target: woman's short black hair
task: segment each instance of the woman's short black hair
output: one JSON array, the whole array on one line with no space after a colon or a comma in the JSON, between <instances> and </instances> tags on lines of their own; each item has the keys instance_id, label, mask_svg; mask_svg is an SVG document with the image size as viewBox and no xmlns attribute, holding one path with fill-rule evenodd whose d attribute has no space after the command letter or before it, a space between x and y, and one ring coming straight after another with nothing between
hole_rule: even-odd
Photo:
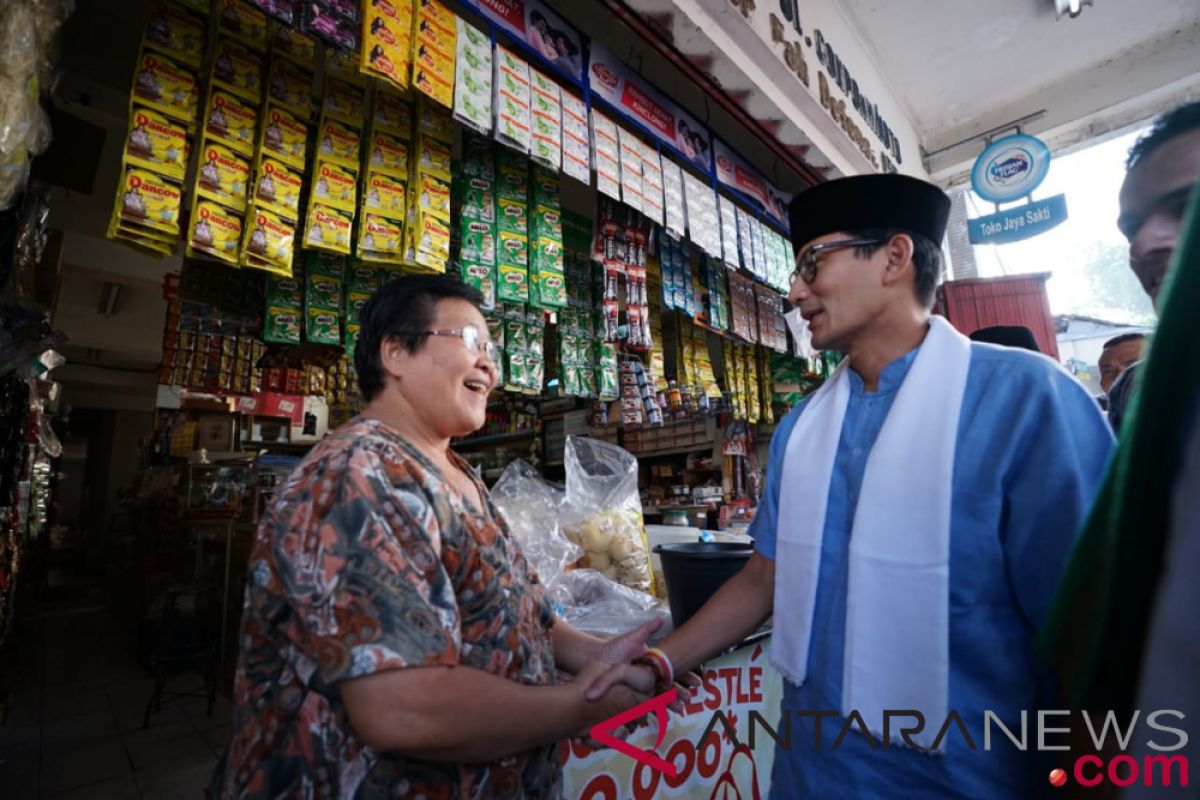
<instances>
[{"instance_id":1,"label":"woman's short black hair","mask_svg":"<svg viewBox=\"0 0 1200 800\"><path fill-rule=\"evenodd\" d=\"M437 302L447 299L462 299L480 309L483 301L482 295L475 289L444 275L406 276L393 279L376 292L362 308L360 318L361 327L354 352L354 359L359 388L364 399L371 400L383 386L383 372L380 357L380 346L386 339L397 337L408 352L413 353L419 351L436 316Z\"/></svg>"}]
</instances>

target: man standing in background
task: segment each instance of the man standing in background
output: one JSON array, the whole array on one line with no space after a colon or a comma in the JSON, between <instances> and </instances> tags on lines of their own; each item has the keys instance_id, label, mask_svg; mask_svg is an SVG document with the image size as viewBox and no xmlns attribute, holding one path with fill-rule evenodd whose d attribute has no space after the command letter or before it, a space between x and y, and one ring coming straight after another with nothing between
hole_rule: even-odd
<instances>
[{"instance_id":1,"label":"man standing in background","mask_svg":"<svg viewBox=\"0 0 1200 800\"><path fill-rule=\"evenodd\" d=\"M1200 176L1200 101L1195 101L1165 114L1132 146L1127 162L1127 174L1120 192L1120 213L1117 225L1130 243L1130 267L1157 308L1160 291L1172 256L1181 236L1183 216L1194 186ZM1114 429L1118 432L1132 396L1138 370L1135 365L1118 378L1109 393L1109 419Z\"/></svg>"},{"instance_id":2,"label":"man standing in background","mask_svg":"<svg viewBox=\"0 0 1200 800\"><path fill-rule=\"evenodd\" d=\"M1146 335L1139 333L1125 333L1112 338L1104 343L1098 362L1101 389L1105 395L1109 393L1113 385L1121 374L1140 359Z\"/></svg>"}]
</instances>

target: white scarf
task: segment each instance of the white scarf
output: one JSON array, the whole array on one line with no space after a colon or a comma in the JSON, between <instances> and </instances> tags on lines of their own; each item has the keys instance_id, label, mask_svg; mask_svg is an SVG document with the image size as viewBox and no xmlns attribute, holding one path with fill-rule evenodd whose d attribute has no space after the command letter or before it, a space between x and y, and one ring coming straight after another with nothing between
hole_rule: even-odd
<instances>
[{"instance_id":1,"label":"white scarf","mask_svg":"<svg viewBox=\"0 0 1200 800\"><path fill-rule=\"evenodd\" d=\"M857 710L873 733L882 738L883 710L921 710L926 727L911 739L928 750L948 713L949 607L949 552L953 469L959 419L970 360L970 342L941 317L935 317L868 457L850 540L842 702L842 714ZM851 390L845 361L808 401L786 445L779 491L773 631L770 660L787 679L800 686L806 678L830 482ZM899 729L914 726L913 717L895 716L889 728L892 740L903 745Z\"/></svg>"}]
</instances>

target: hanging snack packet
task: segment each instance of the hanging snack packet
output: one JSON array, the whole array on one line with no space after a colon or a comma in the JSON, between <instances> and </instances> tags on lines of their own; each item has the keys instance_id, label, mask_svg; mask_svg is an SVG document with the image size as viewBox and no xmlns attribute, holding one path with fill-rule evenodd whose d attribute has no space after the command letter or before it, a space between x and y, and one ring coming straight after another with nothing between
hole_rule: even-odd
<instances>
[{"instance_id":1,"label":"hanging snack packet","mask_svg":"<svg viewBox=\"0 0 1200 800\"><path fill-rule=\"evenodd\" d=\"M134 106L131 111L129 130L125 145L124 159L126 163L151 169L166 177L182 181L186 174L189 151L187 126L155 111Z\"/></svg>"},{"instance_id":2,"label":"hanging snack packet","mask_svg":"<svg viewBox=\"0 0 1200 800\"><path fill-rule=\"evenodd\" d=\"M357 171L318 157L314 163L312 194L314 201L350 212L355 211L357 198Z\"/></svg>"},{"instance_id":3,"label":"hanging snack packet","mask_svg":"<svg viewBox=\"0 0 1200 800\"><path fill-rule=\"evenodd\" d=\"M275 25L272 40L272 53L277 56L282 55L292 59L302 65L310 66L316 64L317 50L317 44L314 39L301 33L294 28L287 25Z\"/></svg>"},{"instance_id":4,"label":"hanging snack packet","mask_svg":"<svg viewBox=\"0 0 1200 800\"><path fill-rule=\"evenodd\" d=\"M188 249L191 253L202 253L234 265L238 264L238 249L241 239L243 224L241 215L227 209L219 204L206 200L198 202L194 211L192 229L189 236Z\"/></svg>"},{"instance_id":5,"label":"hanging snack packet","mask_svg":"<svg viewBox=\"0 0 1200 800\"><path fill-rule=\"evenodd\" d=\"M261 56L243 45L228 38L218 38L213 58L212 75L213 83L224 88L246 100L253 105L258 105L262 97L262 86L263 64Z\"/></svg>"},{"instance_id":6,"label":"hanging snack packet","mask_svg":"<svg viewBox=\"0 0 1200 800\"><path fill-rule=\"evenodd\" d=\"M364 209L401 219L405 213L405 200L406 194L404 182L399 178L380 172L368 170L364 184Z\"/></svg>"},{"instance_id":7,"label":"hanging snack packet","mask_svg":"<svg viewBox=\"0 0 1200 800\"><path fill-rule=\"evenodd\" d=\"M145 48L139 56L135 71L135 78L132 92L133 100L150 107L186 124L190 131L194 125L199 96L199 85L195 74L162 54Z\"/></svg>"},{"instance_id":8,"label":"hanging snack packet","mask_svg":"<svg viewBox=\"0 0 1200 800\"><path fill-rule=\"evenodd\" d=\"M125 167L123 190L118 208L119 219L124 222L154 230L172 236L179 233L179 218L182 193L178 185L150 171L134 167Z\"/></svg>"},{"instance_id":9,"label":"hanging snack packet","mask_svg":"<svg viewBox=\"0 0 1200 800\"><path fill-rule=\"evenodd\" d=\"M349 254L351 250L351 231L353 223L353 213L340 210L314 202L310 204L305 233L305 246L340 254Z\"/></svg>"},{"instance_id":10,"label":"hanging snack packet","mask_svg":"<svg viewBox=\"0 0 1200 800\"><path fill-rule=\"evenodd\" d=\"M365 92L363 88L350 82L331 78L326 81L326 85L323 106L323 113L326 118L336 119L357 127L362 125L362 121L366 115Z\"/></svg>"},{"instance_id":11,"label":"hanging snack packet","mask_svg":"<svg viewBox=\"0 0 1200 800\"><path fill-rule=\"evenodd\" d=\"M356 128L329 118L323 119L318 132L318 156L354 168L358 167L360 160L359 151L361 144L361 132Z\"/></svg>"},{"instance_id":12,"label":"hanging snack packet","mask_svg":"<svg viewBox=\"0 0 1200 800\"><path fill-rule=\"evenodd\" d=\"M218 17L218 26L221 31L237 38L261 51L265 49L268 39L269 22L265 14L241 0L217 0L215 12Z\"/></svg>"},{"instance_id":13,"label":"hanging snack packet","mask_svg":"<svg viewBox=\"0 0 1200 800\"><path fill-rule=\"evenodd\" d=\"M562 89L561 94L562 120L562 169L565 174L584 183L590 183L591 158L586 107L583 100Z\"/></svg>"},{"instance_id":14,"label":"hanging snack packet","mask_svg":"<svg viewBox=\"0 0 1200 800\"><path fill-rule=\"evenodd\" d=\"M210 95L205 117L204 128L205 135L222 141L246 156L252 156L257 135L258 117L257 110L242 99L223 90L214 89Z\"/></svg>"},{"instance_id":15,"label":"hanging snack packet","mask_svg":"<svg viewBox=\"0 0 1200 800\"><path fill-rule=\"evenodd\" d=\"M342 341L340 318L337 311L318 308L309 308L307 313L305 338L308 342L318 344L340 345Z\"/></svg>"},{"instance_id":16,"label":"hanging snack packet","mask_svg":"<svg viewBox=\"0 0 1200 800\"><path fill-rule=\"evenodd\" d=\"M401 2L373 2L362 18L362 42L360 68L363 72L383 79L399 90L408 90L411 70L411 59L412 3L408 0Z\"/></svg>"},{"instance_id":17,"label":"hanging snack packet","mask_svg":"<svg viewBox=\"0 0 1200 800\"><path fill-rule=\"evenodd\" d=\"M532 143L531 132L531 118L532 98L528 63L498 44L495 48L494 98L496 139L520 152L529 152Z\"/></svg>"},{"instance_id":18,"label":"hanging snack packet","mask_svg":"<svg viewBox=\"0 0 1200 800\"><path fill-rule=\"evenodd\" d=\"M264 121L260 147L263 152L278 158L294 168L302 170L305 166L308 138L308 126L294 115L284 109L268 103Z\"/></svg>"},{"instance_id":19,"label":"hanging snack packet","mask_svg":"<svg viewBox=\"0 0 1200 800\"><path fill-rule=\"evenodd\" d=\"M380 90L375 93L374 108L371 127L374 132L384 131L406 140L411 136L412 124L412 107L408 102L396 94L384 90Z\"/></svg>"},{"instance_id":20,"label":"hanging snack packet","mask_svg":"<svg viewBox=\"0 0 1200 800\"><path fill-rule=\"evenodd\" d=\"M301 119L308 119L312 111L312 93L313 77L311 71L285 58L274 58L270 66L268 85L268 97L274 103L293 112Z\"/></svg>"},{"instance_id":21,"label":"hanging snack packet","mask_svg":"<svg viewBox=\"0 0 1200 800\"><path fill-rule=\"evenodd\" d=\"M147 46L160 50L169 56L194 68L198 69L202 64L205 50L206 30L205 19L173 3L160 0L152 5L143 40Z\"/></svg>"},{"instance_id":22,"label":"hanging snack packet","mask_svg":"<svg viewBox=\"0 0 1200 800\"><path fill-rule=\"evenodd\" d=\"M403 226L400 222L376 214L366 213L360 222L359 229L358 254L360 258L378 260L385 258L394 260L403 254Z\"/></svg>"},{"instance_id":23,"label":"hanging snack packet","mask_svg":"<svg viewBox=\"0 0 1200 800\"><path fill-rule=\"evenodd\" d=\"M457 43L454 112L455 118L472 128L484 134L490 134L492 129L492 95L493 67L492 48L489 35L459 17L456 19L457 29Z\"/></svg>"},{"instance_id":24,"label":"hanging snack packet","mask_svg":"<svg viewBox=\"0 0 1200 800\"><path fill-rule=\"evenodd\" d=\"M251 164L246 157L216 142L205 142L201 152L196 184L196 194L200 196L220 203L238 212L244 212Z\"/></svg>"},{"instance_id":25,"label":"hanging snack packet","mask_svg":"<svg viewBox=\"0 0 1200 800\"><path fill-rule=\"evenodd\" d=\"M299 344L301 339L301 325L302 313L298 308L268 307L264 324L263 340L270 343L285 344Z\"/></svg>"},{"instance_id":26,"label":"hanging snack packet","mask_svg":"<svg viewBox=\"0 0 1200 800\"><path fill-rule=\"evenodd\" d=\"M369 140L369 167L373 170L398 177L404 180L408 175L408 145L395 136L380 132L374 132Z\"/></svg>"},{"instance_id":27,"label":"hanging snack packet","mask_svg":"<svg viewBox=\"0 0 1200 800\"><path fill-rule=\"evenodd\" d=\"M295 224L266 210L256 208L248 215L242 251L256 259L248 265L260 266L261 261L281 274L290 275L293 256L295 233Z\"/></svg>"},{"instance_id":28,"label":"hanging snack packet","mask_svg":"<svg viewBox=\"0 0 1200 800\"><path fill-rule=\"evenodd\" d=\"M257 172L257 182L254 197L256 203L292 220L299 219L300 196L303 186L302 174L288 167L284 162L265 156L260 160Z\"/></svg>"}]
</instances>

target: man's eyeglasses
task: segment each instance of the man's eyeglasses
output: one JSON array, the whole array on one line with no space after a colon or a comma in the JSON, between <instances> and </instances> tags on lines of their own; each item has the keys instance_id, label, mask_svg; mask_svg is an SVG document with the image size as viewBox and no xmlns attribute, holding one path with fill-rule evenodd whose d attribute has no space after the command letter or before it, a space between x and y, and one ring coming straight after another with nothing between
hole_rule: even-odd
<instances>
[{"instance_id":1,"label":"man's eyeglasses","mask_svg":"<svg viewBox=\"0 0 1200 800\"><path fill-rule=\"evenodd\" d=\"M817 256L823 252L851 247L861 247L882 244L882 240L874 239L848 239L820 243L810 246L797 257L797 266L790 276L790 282L794 282L798 277L806 283L812 283L816 276L818 264Z\"/></svg>"},{"instance_id":2,"label":"man's eyeglasses","mask_svg":"<svg viewBox=\"0 0 1200 800\"><path fill-rule=\"evenodd\" d=\"M499 351L496 345L481 332L476 326L469 324L457 329L441 329L424 331L416 334L422 336L451 336L461 338L467 348L484 353L491 360L494 365L499 365L500 361Z\"/></svg>"}]
</instances>

